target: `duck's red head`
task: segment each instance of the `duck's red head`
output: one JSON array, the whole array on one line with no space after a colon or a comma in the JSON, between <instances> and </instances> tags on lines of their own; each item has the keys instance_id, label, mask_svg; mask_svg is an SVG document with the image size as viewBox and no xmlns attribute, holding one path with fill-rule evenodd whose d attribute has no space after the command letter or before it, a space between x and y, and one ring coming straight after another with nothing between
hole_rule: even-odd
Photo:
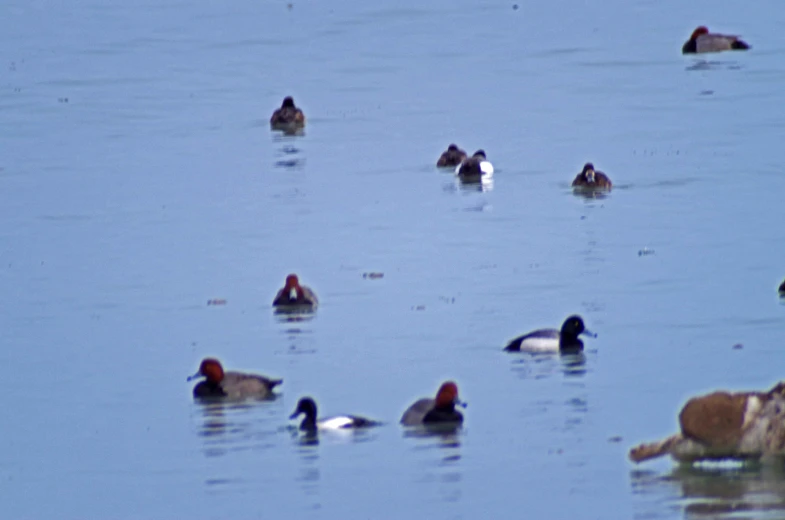
<instances>
[{"instance_id":1,"label":"duck's red head","mask_svg":"<svg viewBox=\"0 0 785 520\"><path fill-rule=\"evenodd\" d=\"M449 381L442 384L437 393L435 405L438 407L444 406L448 406L452 404L459 404L458 395L458 388L455 382Z\"/></svg>"},{"instance_id":2,"label":"duck's red head","mask_svg":"<svg viewBox=\"0 0 785 520\"><path fill-rule=\"evenodd\" d=\"M298 276L294 274L291 274L286 277L285 289L288 290L295 288L300 288Z\"/></svg>"},{"instance_id":3,"label":"duck's red head","mask_svg":"<svg viewBox=\"0 0 785 520\"><path fill-rule=\"evenodd\" d=\"M701 35L709 34L709 31L707 27L703 26L698 26L693 32L690 38L690 40L694 40L698 38Z\"/></svg>"},{"instance_id":4,"label":"duck's red head","mask_svg":"<svg viewBox=\"0 0 785 520\"><path fill-rule=\"evenodd\" d=\"M224 377L224 372L221 364L217 359L211 358L205 358L201 363L198 373L198 375L204 376L209 382L216 383L220 383Z\"/></svg>"},{"instance_id":5,"label":"duck's red head","mask_svg":"<svg viewBox=\"0 0 785 520\"><path fill-rule=\"evenodd\" d=\"M290 300L296 300L300 297L302 293L302 289L299 283L298 277L294 274L287 275L284 291L288 292Z\"/></svg>"}]
</instances>

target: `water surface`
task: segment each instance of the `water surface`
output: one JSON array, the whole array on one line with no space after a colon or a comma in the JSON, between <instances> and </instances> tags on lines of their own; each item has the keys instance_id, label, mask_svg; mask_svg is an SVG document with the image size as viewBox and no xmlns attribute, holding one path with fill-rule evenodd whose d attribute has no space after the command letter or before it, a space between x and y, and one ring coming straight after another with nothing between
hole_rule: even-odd
<instances>
[{"instance_id":1,"label":"water surface","mask_svg":"<svg viewBox=\"0 0 785 520\"><path fill-rule=\"evenodd\" d=\"M122 5L7 1L0 11L0 279L5 295L0 312L0 359L6 369L6 420L0 428L0 495L8 518L290 517L295 518L638 518L783 517L783 477L777 470L756 468L680 469L665 459L637 468L625 459L629 446L674 432L678 409L687 397L718 388L767 388L782 377L785 308L775 291L785 275L781 196L785 188L779 149L785 122L785 10L777 0L746 6L648 1L592 3L428 2L258 3L162 2ZM273 402L204 407L193 402L186 378L206 354L220 357L226 365L284 378L283 394ZM435 391L443 379L455 378L470 405L458 436L408 436L395 424L408 403ZM533 328L557 326L571 313L580 313L598 336L580 359L507 355L500 351L506 341ZM324 413L358 412L389 423L373 432L305 441L288 427L286 417L303 394L315 395ZM464 189L432 165L449 142L486 151L497 169L492 190ZM314 319L289 322L274 317L269 304L289 271L317 290L322 303ZM695 59L679 55L682 43L698 23L746 37L754 51ZM610 175L617 188L605 199L573 197L568 184L587 160ZM266 121L285 95L292 95L309 117L303 136L272 134Z\"/></svg>"}]
</instances>

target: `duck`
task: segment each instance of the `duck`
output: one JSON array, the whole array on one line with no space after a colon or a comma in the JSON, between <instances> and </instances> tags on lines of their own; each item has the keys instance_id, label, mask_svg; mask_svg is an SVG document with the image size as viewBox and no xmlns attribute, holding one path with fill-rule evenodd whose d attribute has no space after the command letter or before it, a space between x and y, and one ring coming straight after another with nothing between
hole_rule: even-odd
<instances>
[{"instance_id":1,"label":"duck","mask_svg":"<svg viewBox=\"0 0 785 520\"><path fill-rule=\"evenodd\" d=\"M270 125L273 130L287 130L295 128L301 128L305 126L305 117L303 112L300 108L296 107L293 99L290 95L283 99L282 106L274 111L270 119Z\"/></svg>"},{"instance_id":2,"label":"duck","mask_svg":"<svg viewBox=\"0 0 785 520\"><path fill-rule=\"evenodd\" d=\"M676 461L689 463L706 460L782 458L785 454L785 381L781 381L769 391L737 392L718 391L688 400L679 414L680 432L659 441L641 444L632 448L629 453L630 460L639 463L669 454Z\"/></svg>"},{"instance_id":3,"label":"duck","mask_svg":"<svg viewBox=\"0 0 785 520\"><path fill-rule=\"evenodd\" d=\"M688 54L718 52L729 50L746 50L751 49L749 45L737 36L714 33L710 33L707 27L700 26L695 29L687 42L685 42L682 48L682 54Z\"/></svg>"},{"instance_id":4,"label":"duck","mask_svg":"<svg viewBox=\"0 0 785 520\"><path fill-rule=\"evenodd\" d=\"M436 395L435 399L429 398L421 398L411 405L404 413L400 421L401 425L408 426L449 423L452 424L462 424L463 420L463 415L454 408L458 405L465 407L467 404L458 399L458 386L452 381L447 381L441 385Z\"/></svg>"},{"instance_id":5,"label":"duck","mask_svg":"<svg viewBox=\"0 0 785 520\"><path fill-rule=\"evenodd\" d=\"M450 144L445 152L444 151L436 162L437 167L457 167L467 156L466 152L458 147L456 144Z\"/></svg>"},{"instance_id":6,"label":"duck","mask_svg":"<svg viewBox=\"0 0 785 520\"><path fill-rule=\"evenodd\" d=\"M305 416L301 422L299 429L307 432L315 432L319 430L341 430L368 428L382 425L382 423L374 420L359 416L347 415L335 416L319 420L317 420L317 406L315 400L310 397L304 397L299 400L296 408L289 418L295 419L302 414Z\"/></svg>"},{"instance_id":7,"label":"duck","mask_svg":"<svg viewBox=\"0 0 785 520\"><path fill-rule=\"evenodd\" d=\"M273 302L273 306L282 309L307 309L314 310L318 305L318 299L315 293L309 287L300 285L298 276L295 274L289 274L286 278L284 287L279 290Z\"/></svg>"},{"instance_id":8,"label":"duck","mask_svg":"<svg viewBox=\"0 0 785 520\"><path fill-rule=\"evenodd\" d=\"M485 151L481 149L478 150L470 157L465 158L455 169L455 173L462 182L478 182L490 180L494 173L494 169L492 165L487 159Z\"/></svg>"},{"instance_id":9,"label":"duck","mask_svg":"<svg viewBox=\"0 0 785 520\"><path fill-rule=\"evenodd\" d=\"M560 330L554 329L539 329L511 340L503 350L510 352L530 352L534 353L547 352L578 352L583 350L584 344L577 336L584 335L592 337L597 335L585 328L583 319L577 315L572 315L565 320Z\"/></svg>"},{"instance_id":10,"label":"duck","mask_svg":"<svg viewBox=\"0 0 785 520\"><path fill-rule=\"evenodd\" d=\"M216 398L237 399L251 398L264 399L274 398L273 389L282 383L283 379L273 379L260 375L230 371L225 373L220 361L214 358L204 358L201 363L198 372L186 379L189 381L200 378L206 378L194 387L193 392L194 398Z\"/></svg>"},{"instance_id":11,"label":"duck","mask_svg":"<svg viewBox=\"0 0 785 520\"><path fill-rule=\"evenodd\" d=\"M600 171L595 169L593 164L589 162L585 164L581 172L577 175L572 183L572 187L576 189L589 190L611 190L612 186L612 182L606 174Z\"/></svg>"}]
</instances>

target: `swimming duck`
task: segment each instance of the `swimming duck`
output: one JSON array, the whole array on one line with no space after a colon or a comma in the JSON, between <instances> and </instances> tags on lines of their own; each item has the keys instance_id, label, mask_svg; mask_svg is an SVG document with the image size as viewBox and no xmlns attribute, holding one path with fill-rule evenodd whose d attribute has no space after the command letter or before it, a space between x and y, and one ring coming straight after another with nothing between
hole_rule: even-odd
<instances>
[{"instance_id":1,"label":"swimming duck","mask_svg":"<svg viewBox=\"0 0 785 520\"><path fill-rule=\"evenodd\" d=\"M572 184L573 188L580 189L601 190L610 190L612 187L612 182L606 174L600 171L595 169L592 163L586 163L581 172L577 175Z\"/></svg>"},{"instance_id":2,"label":"swimming duck","mask_svg":"<svg viewBox=\"0 0 785 520\"><path fill-rule=\"evenodd\" d=\"M187 378L188 381L202 377L206 379L200 382L193 388L193 395L197 398L225 398L232 399L255 398L262 399L274 397L273 391L274 387L282 383L283 379L272 379L259 375L242 373L233 371L225 372L220 362L213 358L205 358L201 363L197 373Z\"/></svg>"},{"instance_id":3,"label":"swimming duck","mask_svg":"<svg viewBox=\"0 0 785 520\"><path fill-rule=\"evenodd\" d=\"M299 429L308 432L315 432L318 430L343 430L350 429L367 428L381 425L382 423L373 420L358 416L346 415L338 416L317 420L317 406L314 400L309 397L304 397L299 400L297 406L290 419L294 419L303 413L305 416L300 425Z\"/></svg>"},{"instance_id":4,"label":"swimming duck","mask_svg":"<svg viewBox=\"0 0 785 520\"><path fill-rule=\"evenodd\" d=\"M274 307L289 309L293 308L300 309L315 309L318 305L318 299L314 292L308 287L300 285L297 274L291 274L286 277L285 286L278 291L273 303Z\"/></svg>"},{"instance_id":5,"label":"swimming duck","mask_svg":"<svg viewBox=\"0 0 785 520\"><path fill-rule=\"evenodd\" d=\"M572 315L565 320L560 330L554 329L539 329L514 339L503 350L510 352L530 352L534 353L543 352L575 352L583 350L583 342L577 337L582 334L593 337L597 335L587 330L581 317L577 315Z\"/></svg>"},{"instance_id":6,"label":"swimming duck","mask_svg":"<svg viewBox=\"0 0 785 520\"><path fill-rule=\"evenodd\" d=\"M445 152L442 153L437 162L437 167L457 167L467 156L466 152L454 144L450 144Z\"/></svg>"},{"instance_id":7,"label":"swimming duck","mask_svg":"<svg viewBox=\"0 0 785 520\"><path fill-rule=\"evenodd\" d=\"M785 456L785 380L767 392L746 392L732 393L720 391L690 399L679 413L681 432L657 442L640 444L629 451L629 458L637 463L669 454L677 461L692 462L703 460L736 459L753 459Z\"/></svg>"},{"instance_id":8,"label":"swimming duck","mask_svg":"<svg viewBox=\"0 0 785 520\"><path fill-rule=\"evenodd\" d=\"M462 182L477 182L489 180L493 176L494 170L493 166L487 159L485 152L482 149L475 152L472 157L465 158L456 168L455 173Z\"/></svg>"},{"instance_id":9,"label":"swimming duck","mask_svg":"<svg viewBox=\"0 0 785 520\"><path fill-rule=\"evenodd\" d=\"M751 47L745 42L740 40L738 36L710 33L707 27L703 26L699 26L693 32L689 40L683 45L682 54L688 54L718 52L728 50L747 50Z\"/></svg>"},{"instance_id":10,"label":"swimming duck","mask_svg":"<svg viewBox=\"0 0 785 520\"><path fill-rule=\"evenodd\" d=\"M465 406L467 405L458 399L458 387L454 382L449 381L442 384L438 391L435 399L429 398L424 398L420 399L410 406L404 413L400 422L405 426L412 426L426 424L444 423L461 424L463 421L463 415L455 409L455 405Z\"/></svg>"},{"instance_id":11,"label":"swimming duck","mask_svg":"<svg viewBox=\"0 0 785 520\"><path fill-rule=\"evenodd\" d=\"M272 115L270 121L271 128L274 130L289 130L295 128L302 128L305 124L305 117L303 111L295 106L292 96L286 96L283 101L281 107L275 110Z\"/></svg>"}]
</instances>

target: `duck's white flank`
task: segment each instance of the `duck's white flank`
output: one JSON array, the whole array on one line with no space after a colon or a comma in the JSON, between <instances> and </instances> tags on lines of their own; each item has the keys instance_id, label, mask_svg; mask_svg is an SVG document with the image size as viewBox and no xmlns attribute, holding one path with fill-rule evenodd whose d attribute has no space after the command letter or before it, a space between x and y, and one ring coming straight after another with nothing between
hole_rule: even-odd
<instances>
[{"instance_id":1,"label":"duck's white flank","mask_svg":"<svg viewBox=\"0 0 785 520\"><path fill-rule=\"evenodd\" d=\"M346 416L336 416L318 421L318 425L319 429L339 429L346 428L353 425L354 419L350 417Z\"/></svg>"},{"instance_id":2,"label":"duck's white flank","mask_svg":"<svg viewBox=\"0 0 785 520\"><path fill-rule=\"evenodd\" d=\"M526 338L521 344L520 350L524 352L531 352L535 353L540 352L558 352L560 347L559 338L537 337Z\"/></svg>"}]
</instances>

